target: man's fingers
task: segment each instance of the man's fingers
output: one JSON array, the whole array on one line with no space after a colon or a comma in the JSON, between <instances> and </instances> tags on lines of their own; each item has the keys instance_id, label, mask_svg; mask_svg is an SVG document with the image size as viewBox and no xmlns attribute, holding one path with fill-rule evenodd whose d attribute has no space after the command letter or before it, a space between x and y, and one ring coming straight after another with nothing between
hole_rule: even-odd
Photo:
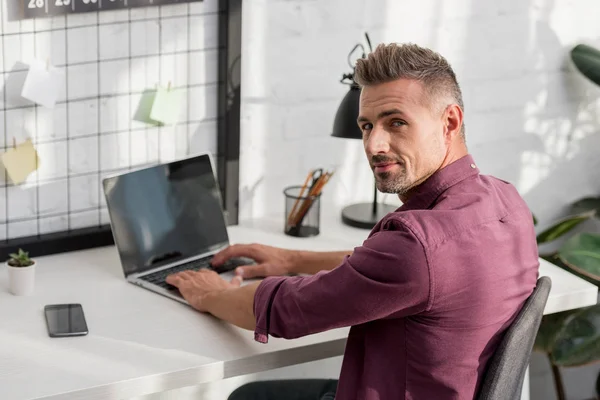
<instances>
[{"instance_id":1,"label":"man's fingers","mask_svg":"<svg viewBox=\"0 0 600 400\"><path fill-rule=\"evenodd\" d=\"M172 274L167 276L165 280L168 283L174 286L179 287L179 286L183 280L183 279L177 272L176 274Z\"/></svg>"},{"instance_id":2,"label":"man's fingers","mask_svg":"<svg viewBox=\"0 0 600 400\"><path fill-rule=\"evenodd\" d=\"M221 265L231 258L238 257L245 257L254 258L255 252L253 245L247 244L236 244L229 246L214 255L211 261L212 266L217 266Z\"/></svg>"},{"instance_id":3,"label":"man's fingers","mask_svg":"<svg viewBox=\"0 0 600 400\"><path fill-rule=\"evenodd\" d=\"M232 282L230 283L236 287L240 287L243 280L242 277L238 276L234 276L230 282Z\"/></svg>"},{"instance_id":4,"label":"man's fingers","mask_svg":"<svg viewBox=\"0 0 600 400\"><path fill-rule=\"evenodd\" d=\"M194 271L186 270L178 273L178 277L179 276L184 279L191 279L193 278L195 273Z\"/></svg>"},{"instance_id":5,"label":"man's fingers","mask_svg":"<svg viewBox=\"0 0 600 400\"><path fill-rule=\"evenodd\" d=\"M236 275L244 279L252 278L257 277L263 277L267 276L267 264L258 264L256 265L250 265L237 267L235 271Z\"/></svg>"},{"instance_id":6,"label":"man's fingers","mask_svg":"<svg viewBox=\"0 0 600 400\"><path fill-rule=\"evenodd\" d=\"M168 283L176 286L181 284L182 282L190 280L194 278L195 271L189 270L185 270L167 276L165 280Z\"/></svg>"}]
</instances>

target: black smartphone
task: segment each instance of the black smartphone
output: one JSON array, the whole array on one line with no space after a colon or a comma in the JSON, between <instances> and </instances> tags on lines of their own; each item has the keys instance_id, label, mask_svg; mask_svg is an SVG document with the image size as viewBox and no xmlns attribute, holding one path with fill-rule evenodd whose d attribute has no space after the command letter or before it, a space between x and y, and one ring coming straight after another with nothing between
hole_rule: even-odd
<instances>
[{"instance_id":1,"label":"black smartphone","mask_svg":"<svg viewBox=\"0 0 600 400\"><path fill-rule=\"evenodd\" d=\"M44 309L49 337L59 337L82 336L88 334L88 329L84 313L81 304L55 304L51 305L46 305Z\"/></svg>"}]
</instances>

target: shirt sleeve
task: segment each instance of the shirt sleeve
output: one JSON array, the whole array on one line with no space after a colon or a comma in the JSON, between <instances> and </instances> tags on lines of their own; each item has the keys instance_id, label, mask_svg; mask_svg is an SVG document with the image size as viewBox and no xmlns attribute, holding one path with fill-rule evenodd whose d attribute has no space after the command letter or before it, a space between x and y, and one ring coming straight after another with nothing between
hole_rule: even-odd
<instances>
[{"instance_id":1,"label":"shirt sleeve","mask_svg":"<svg viewBox=\"0 0 600 400\"><path fill-rule=\"evenodd\" d=\"M312 276L280 277L269 277L263 280L256 290L254 301L254 312L256 321L255 340L266 344L269 336L291 339L336 328L356 325L379 319L401 317L416 314L426 309L430 295L430 272L425 248L417 237L402 222L394 221L384 224L382 229L372 235L337 267L330 271L322 271Z\"/></svg>"}]
</instances>

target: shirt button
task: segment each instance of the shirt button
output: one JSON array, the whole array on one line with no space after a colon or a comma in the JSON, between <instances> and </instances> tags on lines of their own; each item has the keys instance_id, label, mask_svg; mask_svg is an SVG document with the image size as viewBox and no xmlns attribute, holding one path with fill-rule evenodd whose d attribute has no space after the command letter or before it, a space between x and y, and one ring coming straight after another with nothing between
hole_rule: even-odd
<instances>
[{"instance_id":1,"label":"shirt button","mask_svg":"<svg viewBox=\"0 0 600 400\"><path fill-rule=\"evenodd\" d=\"M475 169L476 167L476 165L474 164L470 164L471 168Z\"/></svg>"}]
</instances>

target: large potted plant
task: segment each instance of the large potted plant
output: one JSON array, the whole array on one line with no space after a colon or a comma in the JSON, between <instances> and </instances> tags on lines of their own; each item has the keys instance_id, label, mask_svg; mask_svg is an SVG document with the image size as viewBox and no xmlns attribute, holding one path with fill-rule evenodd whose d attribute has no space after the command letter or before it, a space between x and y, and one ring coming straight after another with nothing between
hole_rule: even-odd
<instances>
[{"instance_id":1,"label":"large potted plant","mask_svg":"<svg viewBox=\"0 0 600 400\"><path fill-rule=\"evenodd\" d=\"M600 361L600 303L592 306L544 316L533 349L546 354L550 363L558 400L566 400L566 394L560 368L581 366ZM537 235L537 241L540 246L549 244L560 239L566 239L556 250L545 254L541 252L540 257L600 287L600 234L582 231L575 232L575 228L585 221L596 218L600 213L600 197L588 197L575 202L571 207L571 215L555 223Z\"/></svg>"},{"instance_id":2,"label":"large potted plant","mask_svg":"<svg viewBox=\"0 0 600 400\"><path fill-rule=\"evenodd\" d=\"M558 400L566 399L565 389L560 368L582 366L600 361L600 304L592 306L544 316L533 349L545 353L550 362ZM549 253L540 252L540 257L600 287L600 234L578 230L576 234L574 229L585 221L597 218L600 214L600 197L585 197L571 205L569 216L555 223L537 235L538 246L545 247L560 239L565 241ZM586 82L597 88L600 84L600 51L590 45L578 44L571 49L569 60L571 64ZM600 375L596 382L596 392L600 399Z\"/></svg>"},{"instance_id":3,"label":"large potted plant","mask_svg":"<svg viewBox=\"0 0 600 400\"><path fill-rule=\"evenodd\" d=\"M20 296L32 294L34 290L35 276L35 269L36 265L35 261L30 258L28 253L19 248L18 253L11 253L9 258L6 263L7 265L9 289L12 294Z\"/></svg>"}]
</instances>

